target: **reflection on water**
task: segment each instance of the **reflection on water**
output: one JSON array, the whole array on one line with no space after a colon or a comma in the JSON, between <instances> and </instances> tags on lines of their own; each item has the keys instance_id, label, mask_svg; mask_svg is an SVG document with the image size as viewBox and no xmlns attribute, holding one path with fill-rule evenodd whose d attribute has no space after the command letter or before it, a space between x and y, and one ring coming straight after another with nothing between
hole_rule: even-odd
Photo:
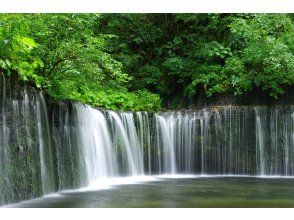
<instances>
[{"instance_id":1,"label":"reflection on water","mask_svg":"<svg viewBox=\"0 0 294 220\"><path fill-rule=\"evenodd\" d=\"M82 191L70 191L61 193L59 196L52 196L16 204L15 207L294 207L294 178L267 178L245 177L214 177L174 178L158 177L155 179L150 179L146 182L140 182L137 184L126 184L113 186L110 188L98 190L90 189Z\"/></svg>"}]
</instances>

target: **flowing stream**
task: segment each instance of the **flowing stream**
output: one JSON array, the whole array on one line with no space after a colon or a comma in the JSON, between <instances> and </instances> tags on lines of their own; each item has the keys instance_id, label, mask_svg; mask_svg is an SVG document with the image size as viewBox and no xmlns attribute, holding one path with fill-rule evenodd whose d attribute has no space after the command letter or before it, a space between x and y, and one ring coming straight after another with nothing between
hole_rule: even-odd
<instances>
[{"instance_id":1,"label":"flowing stream","mask_svg":"<svg viewBox=\"0 0 294 220\"><path fill-rule=\"evenodd\" d=\"M222 107L187 111L174 111L149 114L145 112L119 112L100 110L78 103L70 102L52 102L33 89L15 85L1 75L0 130L0 204L2 205L43 196L53 192L90 186L95 183L119 177L142 177L148 175L171 175L186 174L209 175L242 175L265 176L294 176L294 106L226 106Z\"/></svg>"}]
</instances>

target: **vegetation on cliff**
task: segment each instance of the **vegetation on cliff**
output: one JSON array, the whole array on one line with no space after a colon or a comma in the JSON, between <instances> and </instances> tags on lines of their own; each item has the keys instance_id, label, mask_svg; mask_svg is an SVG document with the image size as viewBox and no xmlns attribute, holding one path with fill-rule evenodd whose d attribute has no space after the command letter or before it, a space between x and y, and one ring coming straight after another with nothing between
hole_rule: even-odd
<instances>
[{"instance_id":1,"label":"vegetation on cliff","mask_svg":"<svg viewBox=\"0 0 294 220\"><path fill-rule=\"evenodd\" d=\"M283 14L22 14L1 14L0 19L0 67L9 75L14 74L21 80L40 88L53 98L58 100L67 99L77 100L95 106L110 109L158 111L161 107L161 101L174 97L180 99L184 97L192 97L200 93L210 96L217 94L230 93L241 96L257 87L275 98L284 93L286 88L294 85L294 31L293 15Z\"/></svg>"}]
</instances>

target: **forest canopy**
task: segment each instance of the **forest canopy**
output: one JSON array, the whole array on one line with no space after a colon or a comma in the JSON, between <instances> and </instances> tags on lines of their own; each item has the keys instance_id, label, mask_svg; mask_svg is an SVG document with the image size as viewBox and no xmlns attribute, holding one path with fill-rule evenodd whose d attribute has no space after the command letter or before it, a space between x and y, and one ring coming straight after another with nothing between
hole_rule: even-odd
<instances>
[{"instance_id":1,"label":"forest canopy","mask_svg":"<svg viewBox=\"0 0 294 220\"><path fill-rule=\"evenodd\" d=\"M52 98L58 100L70 99L80 101L93 106L116 110L138 110L157 111L162 108L162 100L173 98L191 98L200 93L204 93L208 97L220 94L232 93L237 96L241 96L258 88L276 99L285 92L286 88L294 85L294 34L293 15L285 14L0 14L0 67L6 75L13 76L26 83L39 88Z\"/></svg>"}]
</instances>

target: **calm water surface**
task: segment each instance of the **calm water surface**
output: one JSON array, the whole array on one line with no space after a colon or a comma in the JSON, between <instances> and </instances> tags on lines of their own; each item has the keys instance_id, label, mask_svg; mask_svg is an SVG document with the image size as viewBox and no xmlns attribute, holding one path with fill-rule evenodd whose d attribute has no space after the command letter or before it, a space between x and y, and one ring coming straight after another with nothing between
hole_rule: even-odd
<instances>
[{"instance_id":1,"label":"calm water surface","mask_svg":"<svg viewBox=\"0 0 294 220\"><path fill-rule=\"evenodd\" d=\"M137 184L115 186L109 189L90 191L72 192L60 193L60 195L23 202L15 205L15 207L294 207L294 178L265 178L243 177L221 177L213 178L200 177L196 178L162 178L158 181L153 181Z\"/></svg>"}]
</instances>

